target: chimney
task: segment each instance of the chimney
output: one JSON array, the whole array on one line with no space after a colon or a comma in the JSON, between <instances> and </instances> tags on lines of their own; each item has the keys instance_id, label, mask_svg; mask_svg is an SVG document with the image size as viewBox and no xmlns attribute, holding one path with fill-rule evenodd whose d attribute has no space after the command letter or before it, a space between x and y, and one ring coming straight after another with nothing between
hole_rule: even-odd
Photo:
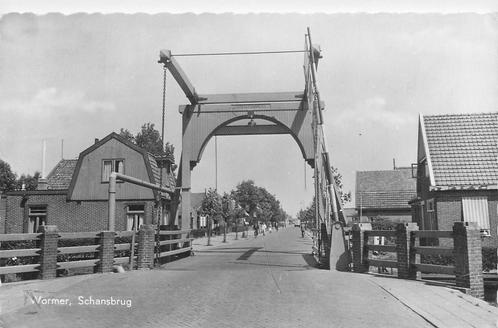
<instances>
[{"instance_id":1,"label":"chimney","mask_svg":"<svg viewBox=\"0 0 498 328\"><path fill-rule=\"evenodd\" d=\"M47 190L48 188L48 182L46 178L40 176L38 179L37 190Z\"/></svg>"},{"instance_id":2,"label":"chimney","mask_svg":"<svg viewBox=\"0 0 498 328\"><path fill-rule=\"evenodd\" d=\"M97 138L95 138L94 142L96 145L99 141L99 139Z\"/></svg>"}]
</instances>

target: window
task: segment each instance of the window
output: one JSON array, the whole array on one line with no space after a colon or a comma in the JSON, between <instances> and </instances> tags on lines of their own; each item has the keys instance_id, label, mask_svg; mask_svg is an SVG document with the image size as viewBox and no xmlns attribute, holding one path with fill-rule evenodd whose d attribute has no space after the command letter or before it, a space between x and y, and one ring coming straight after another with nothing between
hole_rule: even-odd
<instances>
[{"instance_id":1,"label":"window","mask_svg":"<svg viewBox=\"0 0 498 328\"><path fill-rule=\"evenodd\" d=\"M200 219L200 226L198 227L203 228L204 228L208 225L207 224L206 216L202 216L201 214Z\"/></svg>"},{"instance_id":2,"label":"window","mask_svg":"<svg viewBox=\"0 0 498 328\"><path fill-rule=\"evenodd\" d=\"M129 231L133 231L131 230L137 231L143 223L144 219L145 207L144 205L129 205L127 208L127 219L126 230Z\"/></svg>"},{"instance_id":3,"label":"window","mask_svg":"<svg viewBox=\"0 0 498 328\"><path fill-rule=\"evenodd\" d=\"M44 225L46 224L47 214L47 210L46 206L33 206L29 208L29 211L28 233L35 233L38 231L39 227Z\"/></svg>"},{"instance_id":4,"label":"window","mask_svg":"<svg viewBox=\"0 0 498 328\"><path fill-rule=\"evenodd\" d=\"M484 235L490 235L490 226L489 217L488 202L487 197L462 197L462 206L463 218L464 222L476 222Z\"/></svg>"},{"instance_id":5,"label":"window","mask_svg":"<svg viewBox=\"0 0 498 328\"><path fill-rule=\"evenodd\" d=\"M427 201L426 199L427 212L433 212L435 211L434 206L434 199L428 199Z\"/></svg>"},{"instance_id":6,"label":"window","mask_svg":"<svg viewBox=\"0 0 498 328\"><path fill-rule=\"evenodd\" d=\"M103 160L102 171L102 182L108 182L111 174L113 172L124 174L124 160L122 159L112 159L108 160Z\"/></svg>"}]
</instances>

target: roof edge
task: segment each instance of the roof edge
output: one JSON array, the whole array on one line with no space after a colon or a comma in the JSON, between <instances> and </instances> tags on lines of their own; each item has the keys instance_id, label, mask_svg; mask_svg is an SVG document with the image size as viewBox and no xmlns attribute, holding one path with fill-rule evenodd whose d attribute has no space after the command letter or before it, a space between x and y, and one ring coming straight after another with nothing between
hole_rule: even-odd
<instances>
[{"instance_id":1,"label":"roof edge","mask_svg":"<svg viewBox=\"0 0 498 328\"><path fill-rule=\"evenodd\" d=\"M427 162L429 171L429 175L431 186L435 186L435 180L433 170L430 153L428 143L425 126L424 120L424 116L421 112L419 115L419 123L421 128L423 141L425 152Z\"/></svg>"}]
</instances>

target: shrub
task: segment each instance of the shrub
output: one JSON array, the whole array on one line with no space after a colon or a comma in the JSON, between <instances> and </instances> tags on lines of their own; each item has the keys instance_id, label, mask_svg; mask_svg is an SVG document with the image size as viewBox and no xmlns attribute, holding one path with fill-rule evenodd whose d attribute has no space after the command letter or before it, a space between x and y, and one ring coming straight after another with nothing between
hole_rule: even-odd
<instances>
[{"instance_id":1,"label":"shrub","mask_svg":"<svg viewBox=\"0 0 498 328\"><path fill-rule=\"evenodd\" d=\"M487 271L488 272L492 270L496 270L497 268L497 248L492 248L484 247L483 246L482 251L483 271Z\"/></svg>"}]
</instances>

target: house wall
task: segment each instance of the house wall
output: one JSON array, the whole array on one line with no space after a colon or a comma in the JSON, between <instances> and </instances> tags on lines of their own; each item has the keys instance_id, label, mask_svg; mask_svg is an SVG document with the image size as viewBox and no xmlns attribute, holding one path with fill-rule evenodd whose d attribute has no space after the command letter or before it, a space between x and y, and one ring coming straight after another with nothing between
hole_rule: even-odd
<instances>
[{"instance_id":1,"label":"house wall","mask_svg":"<svg viewBox=\"0 0 498 328\"><path fill-rule=\"evenodd\" d=\"M6 233L21 233L27 231L28 209L30 205L47 205L47 224L56 225L61 232L73 232L96 231L107 230L108 214L108 203L105 201L67 201L67 194L37 194L28 196L24 202L22 195L9 195L7 198L7 208ZM156 212L154 205L154 201L150 200L146 201L140 200L116 201L116 218L115 227L116 231L126 230L126 207L130 204L145 204L145 215L144 219L145 223L150 223L155 222Z\"/></svg>"},{"instance_id":2,"label":"house wall","mask_svg":"<svg viewBox=\"0 0 498 328\"><path fill-rule=\"evenodd\" d=\"M491 237L482 237L483 247L498 247L498 236L497 232L498 224L498 213L497 209L498 205L498 193L495 191L474 191L467 190L463 191L445 191L433 192L436 203L436 213L438 228L440 230L452 230L454 222L463 221L461 197L483 196L487 196L488 200L488 207L490 223L490 229Z\"/></svg>"},{"instance_id":3,"label":"house wall","mask_svg":"<svg viewBox=\"0 0 498 328\"><path fill-rule=\"evenodd\" d=\"M151 183L148 173L143 155L116 139L110 139L109 141L85 155L78 164L80 169L74 172L78 174L75 178L74 188L70 196L72 200L108 200L108 182L102 182L103 159L124 159L124 174ZM116 198L121 200L138 199L153 199L154 195L151 189L127 183L117 183L116 192Z\"/></svg>"}]
</instances>

